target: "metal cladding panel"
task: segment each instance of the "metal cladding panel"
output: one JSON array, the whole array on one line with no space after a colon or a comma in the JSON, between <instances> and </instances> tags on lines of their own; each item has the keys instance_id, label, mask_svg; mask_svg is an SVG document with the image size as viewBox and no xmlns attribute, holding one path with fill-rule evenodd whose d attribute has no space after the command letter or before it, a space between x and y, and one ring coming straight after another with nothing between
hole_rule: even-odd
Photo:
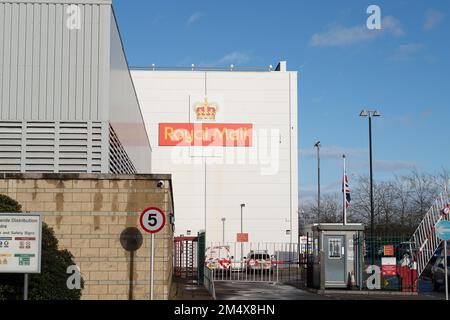
<instances>
[{"instance_id":1,"label":"metal cladding panel","mask_svg":"<svg viewBox=\"0 0 450 320\"><path fill-rule=\"evenodd\" d=\"M58 122L50 121L0 121L0 172L64 172L97 173L109 173L108 161L104 161L108 154L104 152L108 145L108 137L104 133L104 129L108 130L109 125L105 122L63 121Z\"/></svg>"},{"instance_id":2,"label":"metal cladding panel","mask_svg":"<svg viewBox=\"0 0 450 320\"><path fill-rule=\"evenodd\" d=\"M110 122L118 139L134 165L138 173L151 173L151 148L138 100L128 66L119 31L113 14L112 12L111 23L111 56L110 61L111 65L110 78L110 101L109 116Z\"/></svg>"},{"instance_id":3,"label":"metal cladding panel","mask_svg":"<svg viewBox=\"0 0 450 320\"><path fill-rule=\"evenodd\" d=\"M110 48L110 1L18 1L14 3L0 0L0 83L0 120L14 121L93 120L107 120L109 99L108 92L109 88ZM71 14L68 10L70 4L76 3L80 9L80 28L70 29L68 24Z\"/></svg>"}]
</instances>

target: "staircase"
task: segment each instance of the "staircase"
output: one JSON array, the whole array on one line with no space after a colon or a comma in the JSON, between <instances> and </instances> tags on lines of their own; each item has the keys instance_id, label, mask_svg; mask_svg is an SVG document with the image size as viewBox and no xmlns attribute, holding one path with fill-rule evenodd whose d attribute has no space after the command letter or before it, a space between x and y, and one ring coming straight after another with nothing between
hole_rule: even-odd
<instances>
[{"instance_id":1,"label":"staircase","mask_svg":"<svg viewBox=\"0 0 450 320\"><path fill-rule=\"evenodd\" d=\"M441 242L441 241L437 236L434 229L435 224L441 220L449 220L449 215L443 213L443 209L450 206L450 193L447 189L434 203L425 216L412 236L411 241L415 255L414 259L417 264L417 273L419 277L425 269L427 265L438 248Z\"/></svg>"}]
</instances>

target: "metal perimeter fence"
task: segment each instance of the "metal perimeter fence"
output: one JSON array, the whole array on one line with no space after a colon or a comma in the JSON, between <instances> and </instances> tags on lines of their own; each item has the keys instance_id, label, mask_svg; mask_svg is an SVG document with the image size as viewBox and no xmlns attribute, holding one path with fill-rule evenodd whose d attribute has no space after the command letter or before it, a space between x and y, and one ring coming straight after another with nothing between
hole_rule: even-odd
<instances>
[{"instance_id":1,"label":"metal perimeter fence","mask_svg":"<svg viewBox=\"0 0 450 320\"><path fill-rule=\"evenodd\" d=\"M301 276L299 261L299 245L296 243L240 243L234 242L224 243L215 242L206 244L205 255L205 270L208 274L208 278L213 282L224 281L267 282L284 282L299 281Z\"/></svg>"},{"instance_id":2,"label":"metal perimeter fence","mask_svg":"<svg viewBox=\"0 0 450 320\"><path fill-rule=\"evenodd\" d=\"M368 289L367 281L372 274L368 268L375 265L381 273L380 280L379 289L391 291L402 291L415 292L419 290L420 285L415 268L416 265L414 261L416 255L413 247L410 241L410 235L395 234L377 233L372 236L368 235L354 238L355 251L361 259L362 263L361 270L363 289ZM425 289L426 283L424 281L421 289Z\"/></svg>"},{"instance_id":3,"label":"metal perimeter fence","mask_svg":"<svg viewBox=\"0 0 450 320\"><path fill-rule=\"evenodd\" d=\"M419 279L416 272L414 258L416 255L415 250L410 241L410 235L398 234L377 233L372 236L355 235L352 240L353 246L352 260L355 272L353 281L349 278L349 285L361 290L377 290L400 291L414 292L419 291L432 291L431 286L427 272ZM300 270L299 285L306 287L317 287L320 282L318 279L320 267L320 250L318 240L306 235L300 242L300 248L299 252L300 260ZM378 272L378 277L374 274ZM375 279L378 279L377 284ZM428 274L430 269L429 265Z\"/></svg>"}]
</instances>

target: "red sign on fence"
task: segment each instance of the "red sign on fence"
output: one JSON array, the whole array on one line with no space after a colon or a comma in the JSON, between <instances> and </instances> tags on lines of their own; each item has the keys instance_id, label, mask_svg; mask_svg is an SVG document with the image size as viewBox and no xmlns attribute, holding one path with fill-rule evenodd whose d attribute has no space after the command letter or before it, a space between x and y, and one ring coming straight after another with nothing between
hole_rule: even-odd
<instances>
[{"instance_id":1,"label":"red sign on fence","mask_svg":"<svg viewBox=\"0 0 450 320\"><path fill-rule=\"evenodd\" d=\"M384 256L394 256L394 246L392 245L384 245Z\"/></svg>"},{"instance_id":2,"label":"red sign on fence","mask_svg":"<svg viewBox=\"0 0 450 320\"><path fill-rule=\"evenodd\" d=\"M395 257L391 258L387 258L383 257L382 260L382 275L385 276L396 276L397 272L397 266L396 259Z\"/></svg>"},{"instance_id":3,"label":"red sign on fence","mask_svg":"<svg viewBox=\"0 0 450 320\"><path fill-rule=\"evenodd\" d=\"M237 242L248 242L248 233L238 233L237 236Z\"/></svg>"}]
</instances>

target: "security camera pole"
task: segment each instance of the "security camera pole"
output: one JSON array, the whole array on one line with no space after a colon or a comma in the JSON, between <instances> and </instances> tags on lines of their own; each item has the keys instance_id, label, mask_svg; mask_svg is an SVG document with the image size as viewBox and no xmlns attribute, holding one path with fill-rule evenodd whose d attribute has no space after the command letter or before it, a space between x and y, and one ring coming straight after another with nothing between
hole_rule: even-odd
<instances>
[{"instance_id":1,"label":"security camera pole","mask_svg":"<svg viewBox=\"0 0 450 320\"><path fill-rule=\"evenodd\" d=\"M371 211L370 220L370 228L371 250L371 262L373 266L375 263L375 250L373 241L374 231L374 210L373 187L373 171L372 148L372 117L380 117L380 113L376 110L363 110L360 114L361 117L369 117L369 150L370 172L370 207Z\"/></svg>"}]
</instances>

